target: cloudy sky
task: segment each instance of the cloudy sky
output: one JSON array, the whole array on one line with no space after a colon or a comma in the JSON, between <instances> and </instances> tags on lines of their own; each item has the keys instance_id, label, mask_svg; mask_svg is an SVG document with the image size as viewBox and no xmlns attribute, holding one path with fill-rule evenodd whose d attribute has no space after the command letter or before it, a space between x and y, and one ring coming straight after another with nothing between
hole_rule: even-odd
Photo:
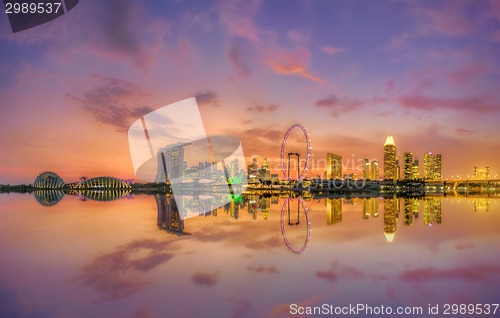
<instances>
[{"instance_id":1,"label":"cloudy sky","mask_svg":"<svg viewBox=\"0 0 500 318\"><path fill-rule=\"evenodd\" d=\"M499 173L500 141L500 1L409 2L405 1L187 1L81 1L73 10L49 23L13 34L5 14L0 16L0 183L30 183L42 170L53 170L70 182L81 176L112 175L124 178L134 178L126 130L139 117L165 105L196 96L206 131L211 134L228 134L240 137L246 156L270 157L272 167L278 162L281 139L290 125L300 121L310 132L315 163L313 174L320 174L327 151L342 155L348 171L363 158L382 160L385 137L393 134L400 155L411 150L420 158L428 151L443 154L443 177L472 174L472 166L490 166L493 174ZM288 148L300 150L300 135L295 132Z\"/></svg>"}]
</instances>

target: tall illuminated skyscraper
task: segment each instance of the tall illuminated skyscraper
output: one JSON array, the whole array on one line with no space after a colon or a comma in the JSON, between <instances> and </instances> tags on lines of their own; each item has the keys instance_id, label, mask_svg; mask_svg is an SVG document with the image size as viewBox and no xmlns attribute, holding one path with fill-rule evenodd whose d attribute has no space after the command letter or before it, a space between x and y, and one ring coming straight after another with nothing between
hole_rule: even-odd
<instances>
[{"instance_id":1,"label":"tall illuminated skyscraper","mask_svg":"<svg viewBox=\"0 0 500 318\"><path fill-rule=\"evenodd\" d=\"M441 178L441 171L442 161L441 154L434 154L431 152L429 152L424 154L424 179L427 180L440 180Z\"/></svg>"},{"instance_id":2,"label":"tall illuminated skyscraper","mask_svg":"<svg viewBox=\"0 0 500 318\"><path fill-rule=\"evenodd\" d=\"M398 176L397 152L396 146L394 140L392 136L388 136L385 142L384 147L384 179L388 179L397 180Z\"/></svg>"},{"instance_id":3,"label":"tall illuminated skyscraper","mask_svg":"<svg viewBox=\"0 0 500 318\"><path fill-rule=\"evenodd\" d=\"M419 179L420 178L419 169L419 163L418 159L415 159L412 166L412 179L415 180Z\"/></svg>"},{"instance_id":4,"label":"tall illuminated skyscraper","mask_svg":"<svg viewBox=\"0 0 500 318\"><path fill-rule=\"evenodd\" d=\"M411 152L405 152L404 155L404 174L403 178L406 180L412 179L413 163L413 153Z\"/></svg>"},{"instance_id":5,"label":"tall illuminated skyscraper","mask_svg":"<svg viewBox=\"0 0 500 318\"><path fill-rule=\"evenodd\" d=\"M329 179L341 179L342 177L342 157L338 155L331 153L327 153L326 174L326 178Z\"/></svg>"},{"instance_id":6,"label":"tall illuminated skyscraper","mask_svg":"<svg viewBox=\"0 0 500 318\"><path fill-rule=\"evenodd\" d=\"M365 180L370 178L370 166L369 159L363 159L363 165L362 169L363 174L362 176Z\"/></svg>"},{"instance_id":7,"label":"tall illuminated skyscraper","mask_svg":"<svg viewBox=\"0 0 500 318\"><path fill-rule=\"evenodd\" d=\"M379 177L379 165L377 160L372 160L370 164L370 179L373 180L377 180Z\"/></svg>"},{"instance_id":8,"label":"tall illuminated skyscraper","mask_svg":"<svg viewBox=\"0 0 500 318\"><path fill-rule=\"evenodd\" d=\"M155 182L164 182L167 180L171 180L181 178L183 177L184 165L184 147L189 144L181 143L177 143L160 149L158 150L157 157L158 167Z\"/></svg>"}]
</instances>

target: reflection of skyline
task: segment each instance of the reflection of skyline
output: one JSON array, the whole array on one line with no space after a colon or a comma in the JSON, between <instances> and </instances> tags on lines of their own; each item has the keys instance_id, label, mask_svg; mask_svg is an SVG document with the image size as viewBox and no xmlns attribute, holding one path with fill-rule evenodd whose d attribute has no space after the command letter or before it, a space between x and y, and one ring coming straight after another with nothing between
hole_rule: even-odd
<instances>
[{"instance_id":1,"label":"reflection of skyline","mask_svg":"<svg viewBox=\"0 0 500 318\"><path fill-rule=\"evenodd\" d=\"M412 225L413 223L414 218L418 218L419 204L419 203L418 199L414 198L404 198L404 221L405 225Z\"/></svg>"},{"instance_id":2,"label":"reflection of skyline","mask_svg":"<svg viewBox=\"0 0 500 318\"><path fill-rule=\"evenodd\" d=\"M173 197L162 194L155 194L154 196L157 206L157 213L158 211L157 222L158 228L164 230L168 233L179 235L185 235L190 233L184 232L184 220L180 217L178 208L176 202Z\"/></svg>"},{"instance_id":3,"label":"reflection of skyline","mask_svg":"<svg viewBox=\"0 0 500 318\"><path fill-rule=\"evenodd\" d=\"M474 201L474 211L484 211L488 212L490 209L490 203L488 198L475 198Z\"/></svg>"},{"instance_id":4,"label":"reflection of skyline","mask_svg":"<svg viewBox=\"0 0 500 318\"><path fill-rule=\"evenodd\" d=\"M425 225L431 226L434 224L441 224L442 219L441 215L442 207L442 203L441 198L425 198L424 203L424 211L423 216Z\"/></svg>"},{"instance_id":5,"label":"reflection of skyline","mask_svg":"<svg viewBox=\"0 0 500 318\"><path fill-rule=\"evenodd\" d=\"M329 225L331 225L342 222L342 203L340 198L336 198L332 199L328 198L324 200L326 205L327 223Z\"/></svg>"},{"instance_id":6,"label":"reflection of skyline","mask_svg":"<svg viewBox=\"0 0 500 318\"><path fill-rule=\"evenodd\" d=\"M384 198L384 232L387 242L393 242L397 229L397 216L399 211L398 206L399 199L395 198Z\"/></svg>"},{"instance_id":7,"label":"reflection of skyline","mask_svg":"<svg viewBox=\"0 0 500 318\"><path fill-rule=\"evenodd\" d=\"M378 213L379 205L378 198L364 198L363 197L362 202L363 219L367 219L371 216L372 217L378 217Z\"/></svg>"}]
</instances>

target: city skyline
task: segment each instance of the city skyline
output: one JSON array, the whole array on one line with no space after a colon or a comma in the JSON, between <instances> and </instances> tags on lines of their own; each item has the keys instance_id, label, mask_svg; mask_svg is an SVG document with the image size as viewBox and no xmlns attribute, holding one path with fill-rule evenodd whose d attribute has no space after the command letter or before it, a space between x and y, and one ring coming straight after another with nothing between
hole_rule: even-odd
<instances>
[{"instance_id":1,"label":"city skyline","mask_svg":"<svg viewBox=\"0 0 500 318\"><path fill-rule=\"evenodd\" d=\"M227 135L239 137L245 152L247 166L255 155L269 159L270 173L277 173L273 165L279 161L279 146L287 128L299 121L311 134L312 161L325 159L328 152L341 155L344 160L379 160L380 176L383 172L383 142L388 135L394 136L399 154L399 166L403 167L402 153L411 151L423 165L423 154L432 151L443 156L442 179L473 175L473 167L490 167L489 176L498 175L500 94L497 88L500 76L500 2L483 1L403 2L384 1L379 3L337 1L312 3L307 1L277 2L270 1L160 3L155 1L135 2L83 2L62 17L29 30L12 33L6 18L0 22L1 81L2 105L0 109L0 184L30 183L40 171L56 171L66 179L75 180L83 175L112 175L125 179L135 178L128 147L126 129L139 117L166 105L195 96L208 135ZM292 133L287 152L303 153L300 136ZM322 165L310 173L322 176L326 168Z\"/></svg>"}]
</instances>

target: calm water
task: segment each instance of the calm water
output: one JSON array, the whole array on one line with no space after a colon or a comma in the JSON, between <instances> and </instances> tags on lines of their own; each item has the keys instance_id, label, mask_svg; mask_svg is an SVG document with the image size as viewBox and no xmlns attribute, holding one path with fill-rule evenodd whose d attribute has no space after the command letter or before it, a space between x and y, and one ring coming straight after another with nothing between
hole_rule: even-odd
<instances>
[{"instance_id":1,"label":"calm water","mask_svg":"<svg viewBox=\"0 0 500 318\"><path fill-rule=\"evenodd\" d=\"M500 198L427 198L423 200L409 199L304 199L301 204L298 199L248 196L206 215L186 219L183 224L172 215L170 198L141 195L109 202L100 202L69 195L53 206L42 206L32 195L2 194L0 198L0 317L287 317L292 303L302 306L365 304L372 306L421 306L427 310L429 304L464 303L500 303Z\"/></svg>"}]
</instances>

